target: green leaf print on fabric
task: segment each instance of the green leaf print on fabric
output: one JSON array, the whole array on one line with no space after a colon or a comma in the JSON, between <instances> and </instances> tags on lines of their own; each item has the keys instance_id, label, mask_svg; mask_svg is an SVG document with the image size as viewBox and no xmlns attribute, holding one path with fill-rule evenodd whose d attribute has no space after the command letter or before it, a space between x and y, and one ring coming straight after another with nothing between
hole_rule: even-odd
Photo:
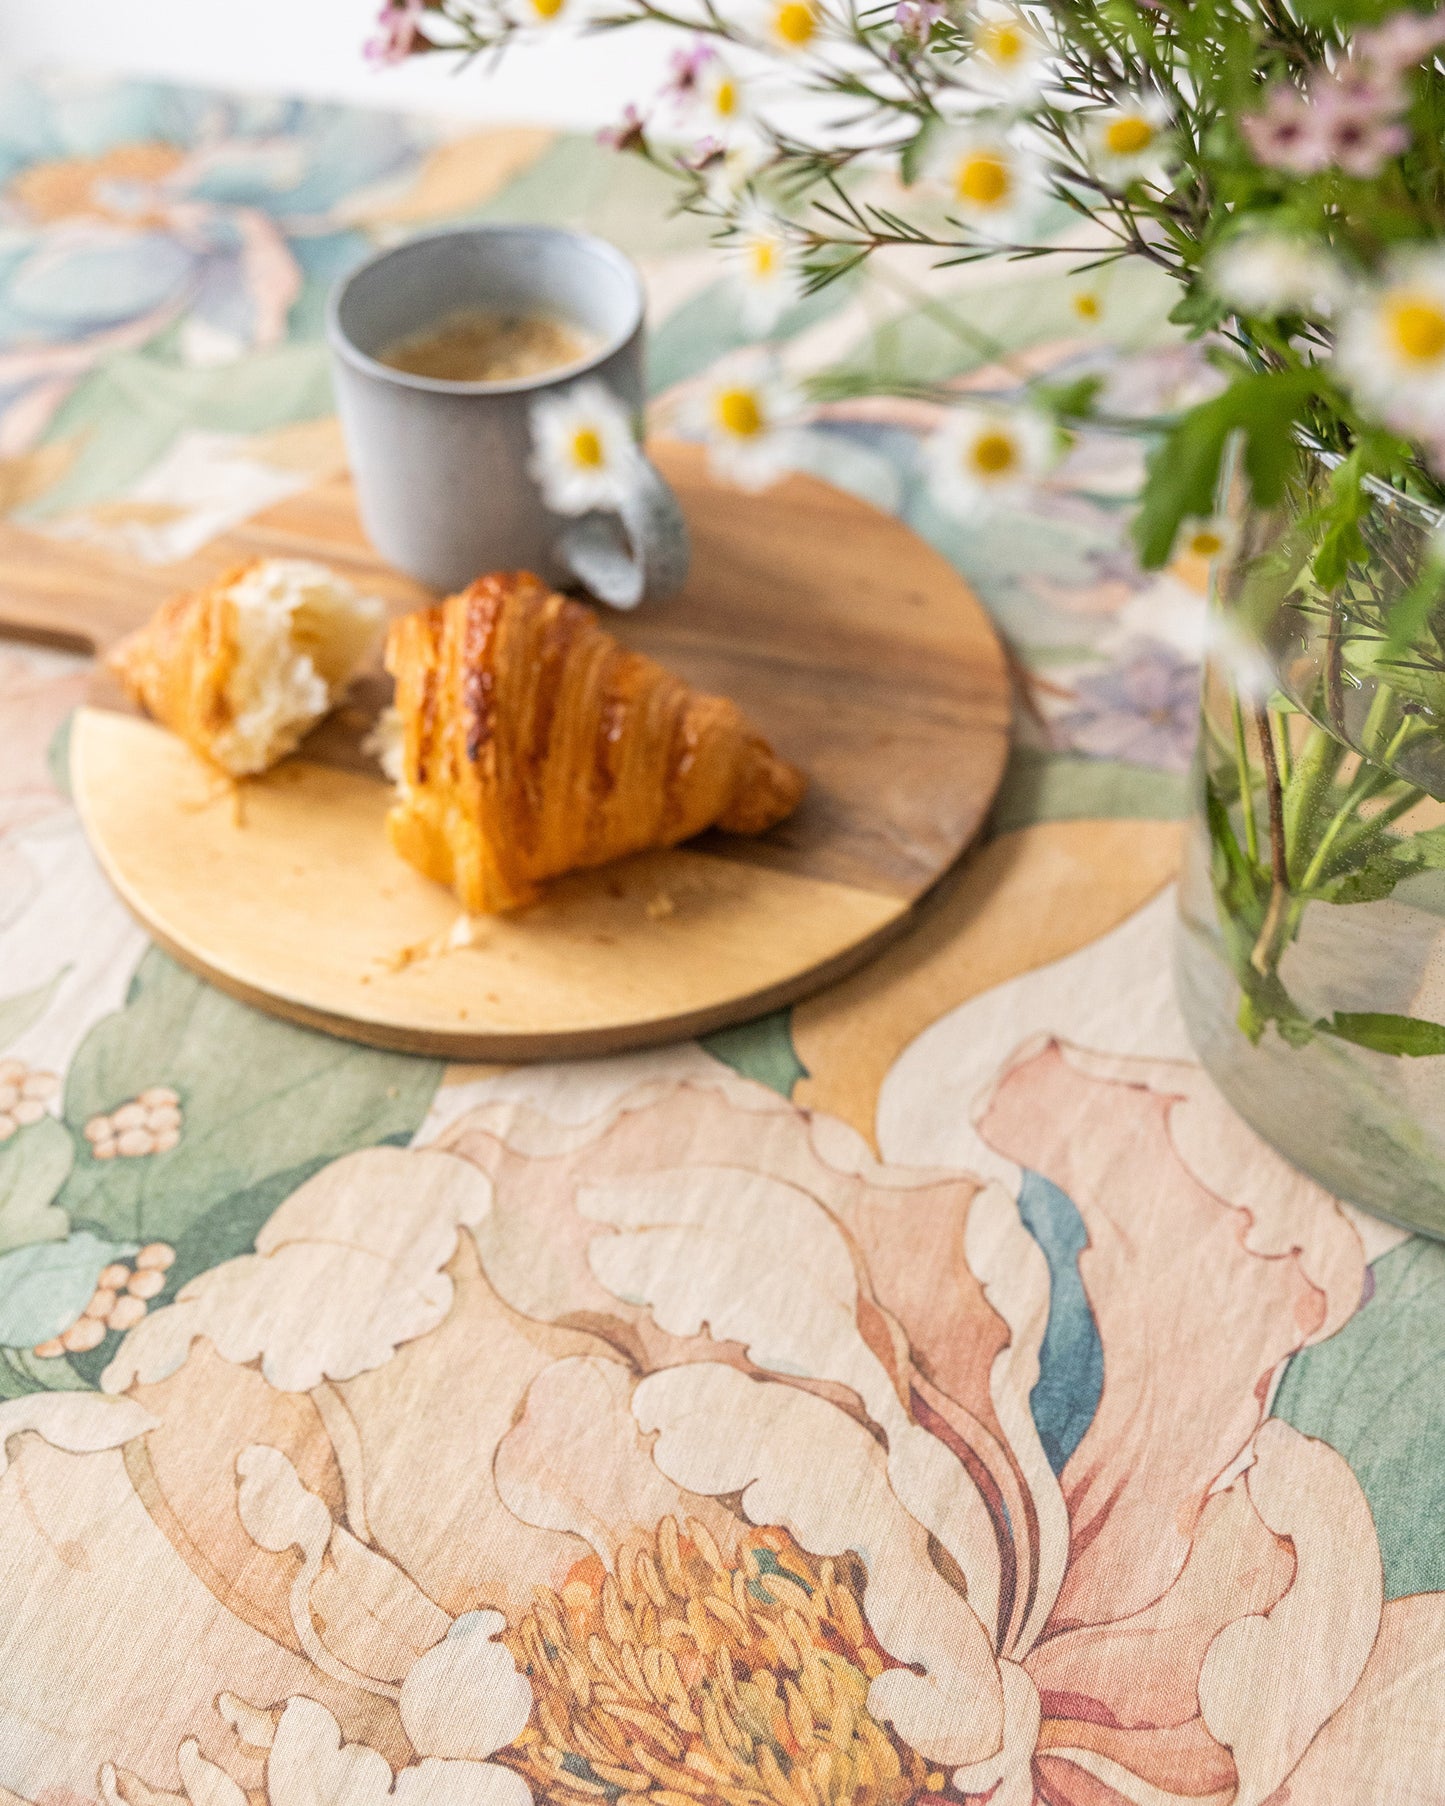
<instances>
[{"instance_id":1,"label":"green leaf print on fabric","mask_svg":"<svg viewBox=\"0 0 1445 1806\"><path fill-rule=\"evenodd\" d=\"M1090 331L1075 307L1075 289L1065 282L1029 276L969 285L942 295L916 290L916 303L869 331L829 371L830 380L875 384L945 382L993 363L999 356L1036 345L1087 338ZM1110 344L1123 344L1132 349L1183 341L1179 328L1169 325L1168 312L1178 289L1167 278L1142 270L1110 287L1101 324Z\"/></svg>"},{"instance_id":2,"label":"green leaf print on fabric","mask_svg":"<svg viewBox=\"0 0 1445 1806\"><path fill-rule=\"evenodd\" d=\"M191 430L248 434L329 415L333 409L326 347L314 339L254 351L224 366L193 368L144 352L113 356L75 389L51 426L50 439L75 439L80 448L71 468L33 507L16 516L46 516L111 498L160 459L181 432Z\"/></svg>"},{"instance_id":3,"label":"green leaf print on fabric","mask_svg":"<svg viewBox=\"0 0 1445 1806\"><path fill-rule=\"evenodd\" d=\"M179 1095L182 1124L178 1145L166 1152L99 1160L83 1153L60 1199L74 1219L114 1234L177 1244L215 1205L276 1175L387 1140L409 1139L422 1120L440 1080L442 1063L372 1050L271 1019L227 997L152 948L138 966L125 1007L92 1028L66 1074L65 1114L77 1133L92 1116L114 1110L150 1087L168 1086Z\"/></svg>"},{"instance_id":4,"label":"green leaf print on fabric","mask_svg":"<svg viewBox=\"0 0 1445 1806\"><path fill-rule=\"evenodd\" d=\"M60 1122L48 1115L0 1144L0 1255L32 1243L61 1240L70 1226L67 1213L54 1202L72 1169L75 1154L71 1135Z\"/></svg>"},{"instance_id":5,"label":"green leaf print on fabric","mask_svg":"<svg viewBox=\"0 0 1445 1806\"><path fill-rule=\"evenodd\" d=\"M4 1049L41 1017L69 967L63 967L47 981L34 989L0 1000L0 1050Z\"/></svg>"},{"instance_id":6,"label":"green leaf print on fabric","mask_svg":"<svg viewBox=\"0 0 1445 1806\"><path fill-rule=\"evenodd\" d=\"M1416 1237L1374 1261L1374 1294L1335 1336L1292 1357L1274 1403L1274 1414L1304 1433L1329 1443L1349 1462L1369 1501L1381 1545L1387 1598L1445 1589L1445 1467L1437 1456L1445 1436L1445 1245Z\"/></svg>"},{"instance_id":7,"label":"green leaf print on fabric","mask_svg":"<svg viewBox=\"0 0 1445 1806\"><path fill-rule=\"evenodd\" d=\"M999 833L1044 821L1112 819L1179 820L1187 814L1186 779L1177 773L1117 761L1051 753L1031 748L1014 749L994 806L993 827Z\"/></svg>"},{"instance_id":8,"label":"green leaf print on fabric","mask_svg":"<svg viewBox=\"0 0 1445 1806\"><path fill-rule=\"evenodd\" d=\"M738 284L725 275L688 299L651 330L648 352L649 381L653 393L660 393L681 382L699 375L723 356L756 344L760 336L743 325L742 298ZM792 338L843 309L856 293L856 281L843 278L787 310L770 336L779 341Z\"/></svg>"},{"instance_id":9,"label":"green leaf print on fabric","mask_svg":"<svg viewBox=\"0 0 1445 1806\"><path fill-rule=\"evenodd\" d=\"M473 219L573 226L606 239L637 256L663 255L707 246L707 223L676 210L674 187L667 177L639 159L606 151L588 136L562 136L500 192L473 212L456 215L454 224Z\"/></svg>"},{"instance_id":10,"label":"green leaf print on fabric","mask_svg":"<svg viewBox=\"0 0 1445 1806\"><path fill-rule=\"evenodd\" d=\"M29 1349L0 1347L0 1402L45 1391L68 1391L92 1389L87 1381L79 1375L66 1357L38 1357Z\"/></svg>"},{"instance_id":11,"label":"green leaf print on fabric","mask_svg":"<svg viewBox=\"0 0 1445 1806\"><path fill-rule=\"evenodd\" d=\"M808 1076L808 1071L798 1058L791 1035L791 1011L785 1009L717 1032L701 1039L701 1044L709 1053L744 1077L768 1086L784 1098L789 1098L797 1081Z\"/></svg>"},{"instance_id":12,"label":"green leaf print on fabric","mask_svg":"<svg viewBox=\"0 0 1445 1806\"><path fill-rule=\"evenodd\" d=\"M112 1241L81 1231L65 1240L35 1243L0 1256L0 1345L29 1350L68 1329L82 1313L96 1291L98 1277L109 1263L135 1250L135 1244Z\"/></svg>"}]
</instances>

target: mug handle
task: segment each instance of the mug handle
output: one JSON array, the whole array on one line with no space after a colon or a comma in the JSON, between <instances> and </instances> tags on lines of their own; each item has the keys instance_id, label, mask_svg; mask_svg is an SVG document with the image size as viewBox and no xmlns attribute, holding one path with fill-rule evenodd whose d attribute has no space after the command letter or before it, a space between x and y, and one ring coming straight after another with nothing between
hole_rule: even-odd
<instances>
[{"instance_id":1,"label":"mug handle","mask_svg":"<svg viewBox=\"0 0 1445 1806\"><path fill-rule=\"evenodd\" d=\"M639 450L617 513L590 512L565 526L556 547L561 562L595 597L615 608L627 611L640 603L665 601L680 590L688 572L690 549L687 528L675 495L647 458Z\"/></svg>"}]
</instances>

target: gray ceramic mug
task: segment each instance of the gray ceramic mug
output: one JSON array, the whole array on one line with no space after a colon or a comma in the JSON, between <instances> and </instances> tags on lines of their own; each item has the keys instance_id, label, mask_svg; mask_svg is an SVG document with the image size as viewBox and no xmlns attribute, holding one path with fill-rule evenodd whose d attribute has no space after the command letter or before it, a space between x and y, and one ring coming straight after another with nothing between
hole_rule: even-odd
<instances>
[{"instance_id":1,"label":"gray ceramic mug","mask_svg":"<svg viewBox=\"0 0 1445 1806\"><path fill-rule=\"evenodd\" d=\"M600 382L639 420L645 400L642 283L624 254L600 239L560 228L534 225L482 225L421 237L370 258L340 283L331 296L326 320L337 400L365 529L379 552L397 568L438 589L455 590L487 571L529 568L556 585L581 584L616 608L664 598L680 588L689 562L686 530L673 493L640 452L629 463L625 491L615 512L569 516L551 511L528 467L532 456L532 408L538 397L586 380ZM577 326L597 348L578 362L526 378L494 382L454 382L404 373L378 361L378 351L458 309L549 313Z\"/></svg>"}]
</instances>

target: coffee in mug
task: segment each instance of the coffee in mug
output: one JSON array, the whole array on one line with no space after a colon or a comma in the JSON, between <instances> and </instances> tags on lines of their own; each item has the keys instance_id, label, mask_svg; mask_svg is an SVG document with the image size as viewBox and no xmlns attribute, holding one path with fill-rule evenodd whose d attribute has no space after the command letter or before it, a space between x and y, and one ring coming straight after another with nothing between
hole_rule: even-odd
<instances>
[{"instance_id":1,"label":"coffee in mug","mask_svg":"<svg viewBox=\"0 0 1445 1806\"><path fill-rule=\"evenodd\" d=\"M536 376L584 360L596 347L596 338L559 317L541 312L508 312L468 307L449 312L429 326L396 339L380 349L377 360L391 368L414 375L452 382L502 382Z\"/></svg>"}]
</instances>

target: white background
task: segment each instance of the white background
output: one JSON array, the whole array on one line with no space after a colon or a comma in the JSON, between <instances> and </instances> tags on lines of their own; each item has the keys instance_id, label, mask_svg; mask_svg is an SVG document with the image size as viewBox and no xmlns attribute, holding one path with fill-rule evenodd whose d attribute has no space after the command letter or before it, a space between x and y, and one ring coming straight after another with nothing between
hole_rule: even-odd
<instances>
[{"instance_id":1,"label":"white background","mask_svg":"<svg viewBox=\"0 0 1445 1806\"><path fill-rule=\"evenodd\" d=\"M478 66L456 75L442 58L421 58L394 69L374 70L361 57L380 0L0 0L0 66L10 73L34 66L160 76L194 83L341 98L372 105L442 111L474 119L594 127L614 121L628 101L647 99L660 81L669 45L666 35L632 29L615 37L553 41L511 53L497 73L487 76Z\"/></svg>"}]
</instances>

